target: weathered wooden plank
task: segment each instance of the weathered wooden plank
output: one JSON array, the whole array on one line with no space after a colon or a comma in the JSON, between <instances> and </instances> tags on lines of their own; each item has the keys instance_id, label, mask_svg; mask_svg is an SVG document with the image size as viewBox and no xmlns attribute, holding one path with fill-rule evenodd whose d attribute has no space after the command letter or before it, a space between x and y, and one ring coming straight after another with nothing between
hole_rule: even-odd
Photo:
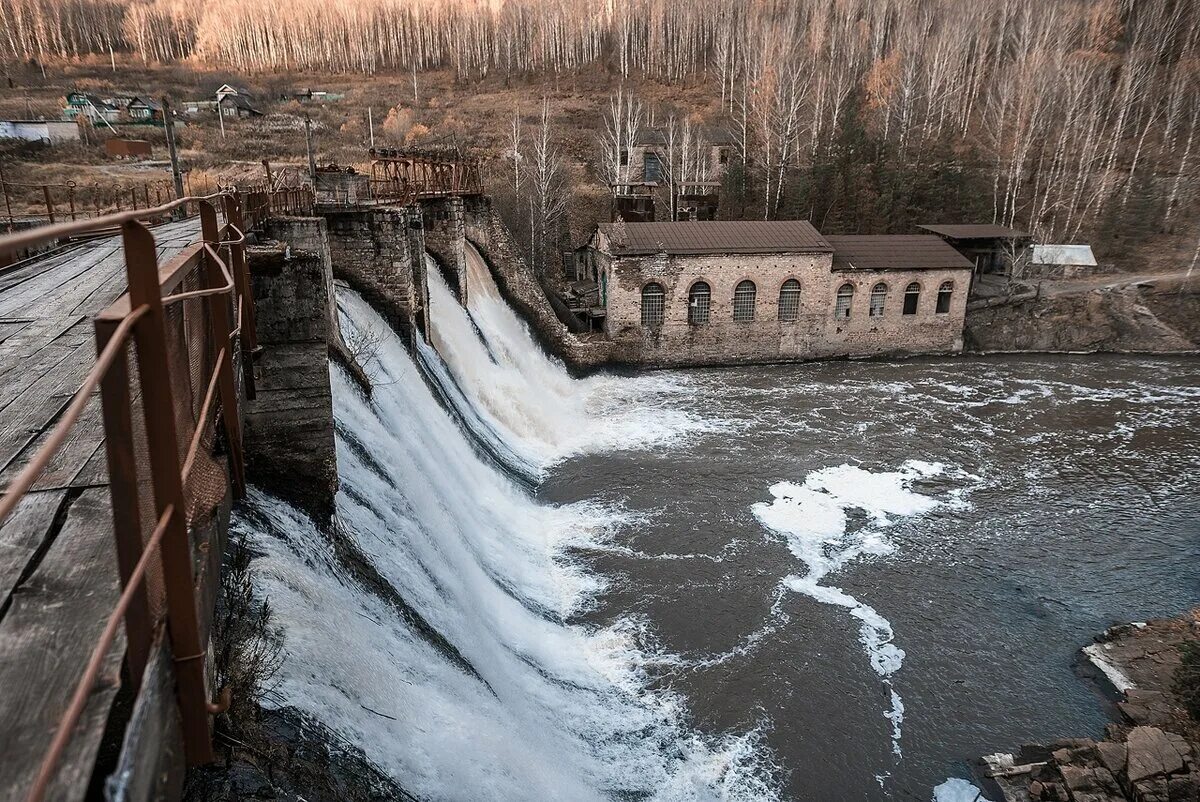
<instances>
[{"instance_id":1,"label":"weathered wooden plank","mask_svg":"<svg viewBox=\"0 0 1200 802\"><path fill-rule=\"evenodd\" d=\"M32 311L44 311L47 306L55 307L55 298L60 290L105 260L119 253L117 241L110 240L85 251L75 253L75 259L65 261L55 269L43 272L32 278L0 293L0 317L15 317ZM40 303L43 310L38 309Z\"/></svg>"},{"instance_id":2,"label":"weathered wooden plank","mask_svg":"<svg viewBox=\"0 0 1200 802\"><path fill-rule=\"evenodd\" d=\"M57 537L34 572L14 592L9 610L0 623L0 688L7 689L0 696L0 755L4 755L4 771L0 773L0 802L23 800L35 776L84 668L119 595L107 494L103 489L86 490L70 505ZM118 689L124 642L122 632L103 663L99 681L61 759L46 798L70 802L84 797L112 701Z\"/></svg>"},{"instance_id":3,"label":"weathered wooden plank","mask_svg":"<svg viewBox=\"0 0 1200 802\"><path fill-rule=\"evenodd\" d=\"M63 346L50 345L42 349L21 364L15 364L0 372L0 419L10 414L7 410L10 404L25 393L29 387L57 365L72 355L76 349Z\"/></svg>"},{"instance_id":4,"label":"weathered wooden plank","mask_svg":"<svg viewBox=\"0 0 1200 802\"><path fill-rule=\"evenodd\" d=\"M77 254L72 249L44 255L41 259L30 260L18 267L11 267L0 272L0 293L29 281L48 271L60 268L64 264L76 258Z\"/></svg>"},{"instance_id":5,"label":"weathered wooden plank","mask_svg":"<svg viewBox=\"0 0 1200 802\"><path fill-rule=\"evenodd\" d=\"M69 486L103 442L104 434L99 396L94 397L69 431L68 436L33 486L35 490L49 489ZM55 428L51 425L24 447L0 473L0 490L6 490L18 473L43 447Z\"/></svg>"},{"instance_id":6,"label":"weathered wooden plank","mask_svg":"<svg viewBox=\"0 0 1200 802\"><path fill-rule=\"evenodd\" d=\"M16 399L5 408L0 418L0 465L7 469L19 455L57 419L78 389L88 366L94 362L94 350L86 346L80 346L69 356L38 378Z\"/></svg>"},{"instance_id":7,"label":"weathered wooden plank","mask_svg":"<svg viewBox=\"0 0 1200 802\"><path fill-rule=\"evenodd\" d=\"M126 730L118 763L105 784L106 802L151 802L162 799L177 799L180 795L184 774L184 756L180 718L174 690L173 663L167 639L160 634L151 651L152 657L147 666L142 685Z\"/></svg>"},{"instance_id":8,"label":"weathered wooden plank","mask_svg":"<svg viewBox=\"0 0 1200 802\"><path fill-rule=\"evenodd\" d=\"M65 318L57 315L48 315L34 321L0 344L0 369L7 373L17 369L27 370L27 366L21 363L48 346L53 345L80 323L80 317L74 316Z\"/></svg>"},{"instance_id":9,"label":"weathered wooden plank","mask_svg":"<svg viewBox=\"0 0 1200 802\"><path fill-rule=\"evenodd\" d=\"M30 325L34 321L27 319L5 319L0 321L0 343L2 343L18 333Z\"/></svg>"},{"instance_id":10,"label":"weathered wooden plank","mask_svg":"<svg viewBox=\"0 0 1200 802\"><path fill-rule=\"evenodd\" d=\"M30 493L19 502L12 515L0 529L0 610L6 609L11 595L21 577L49 536L56 515L66 496L66 490Z\"/></svg>"},{"instance_id":11,"label":"weathered wooden plank","mask_svg":"<svg viewBox=\"0 0 1200 802\"><path fill-rule=\"evenodd\" d=\"M107 457L102 440L93 453L86 461L80 469L68 482L68 486L79 488L109 485Z\"/></svg>"}]
</instances>

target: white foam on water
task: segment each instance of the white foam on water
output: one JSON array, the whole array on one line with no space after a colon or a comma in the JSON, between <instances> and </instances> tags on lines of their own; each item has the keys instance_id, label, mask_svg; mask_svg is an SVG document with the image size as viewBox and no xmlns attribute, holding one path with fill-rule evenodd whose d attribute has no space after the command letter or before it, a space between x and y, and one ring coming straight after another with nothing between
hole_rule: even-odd
<instances>
[{"instance_id":1,"label":"white foam on water","mask_svg":"<svg viewBox=\"0 0 1200 802\"><path fill-rule=\"evenodd\" d=\"M352 293L338 293L346 326L381 330L374 394L367 400L336 366L332 372L341 486L334 535L323 534L311 520L282 502L255 492L235 525L256 555L252 567L259 596L269 601L282 634L283 662L268 702L293 708L319 721L419 798L462 800L594 800L629 797L663 802L778 799L770 757L758 730L707 737L693 731L683 698L651 687L646 669L665 656L644 652L636 628L621 621L601 630L566 623L602 589L604 582L562 554L565 543L606 539L601 531L625 524L622 511L595 504L543 506L483 457L432 393L406 349L368 304Z\"/></svg>"},{"instance_id":2,"label":"white foam on water","mask_svg":"<svg viewBox=\"0 0 1200 802\"><path fill-rule=\"evenodd\" d=\"M958 778L951 778L934 788L931 802L989 802L982 795L982 791L968 781Z\"/></svg>"},{"instance_id":3,"label":"white foam on water","mask_svg":"<svg viewBox=\"0 0 1200 802\"><path fill-rule=\"evenodd\" d=\"M782 583L791 590L827 604L844 608L859 622L859 636L873 671L883 679L889 693L890 707L883 715L892 723L892 753L900 759L904 704L892 685L892 676L901 669L906 652L894 643L895 634L889 621L869 605L836 586L822 583L831 575L859 558L888 556L896 549L883 531L895 518L923 514L940 505L941 501L910 489L914 481L944 473L944 464L909 459L896 471L873 472L848 464L813 471L800 483L783 481L769 487L774 501L752 504L752 512L764 526L784 537L790 551L806 566L806 574L787 576ZM852 533L848 531L849 510L859 510L870 519L870 524Z\"/></svg>"},{"instance_id":4,"label":"white foam on water","mask_svg":"<svg viewBox=\"0 0 1200 802\"><path fill-rule=\"evenodd\" d=\"M658 373L631 378L600 374L579 378L572 377L561 363L543 350L525 321L503 300L483 258L470 243L465 243L468 309L463 309L431 258L427 257L432 342L468 401L528 463L543 469L573 454L638 449L673 441L695 431L710 431L722 424L680 409L679 395L690 386L690 380L678 374Z\"/></svg>"}]
</instances>

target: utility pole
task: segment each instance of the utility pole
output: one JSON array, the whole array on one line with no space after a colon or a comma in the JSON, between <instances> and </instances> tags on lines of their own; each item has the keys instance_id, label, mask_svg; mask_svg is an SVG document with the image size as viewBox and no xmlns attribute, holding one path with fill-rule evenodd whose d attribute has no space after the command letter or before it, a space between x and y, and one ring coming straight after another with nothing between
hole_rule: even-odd
<instances>
[{"instance_id":1,"label":"utility pole","mask_svg":"<svg viewBox=\"0 0 1200 802\"><path fill-rule=\"evenodd\" d=\"M370 146L373 149L375 145L374 138L372 109L369 105L368 110L369 138Z\"/></svg>"},{"instance_id":2,"label":"utility pole","mask_svg":"<svg viewBox=\"0 0 1200 802\"><path fill-rule=\"evenodd\" d=\"M175 199L184 197L184 175L179 168L179 150L175 148L175 113L170 110L170 104L167 100L167 95L162 95L162 116L163 126L167 132L167 151L170 156L170 175L175 182ZM178 210L182 212L182 207Z\"/></svg>"},{"instance_id":3,"label":"utility pole","mask_svg":"<svg viewBox=\"0 0 1200 802\"><path fill-rule=\"evenodd\" d=\"M224 141L225 137L225 130L223 109L220 104L222 98L218 98L216 109L218 115L222 140Z\"/></svg>"},{"instance_id":4,"label":"utility pole","mask_svg":"<svg viewBox=\"0 0 1200 802\"><path fill-rule=\"evenodd\" d=\"M309 170L311 184L315 192L316 186L317 169L314 151L312 129L311 117L306 114L305 119L306 142Z\"/></svg>"}]
</instances>

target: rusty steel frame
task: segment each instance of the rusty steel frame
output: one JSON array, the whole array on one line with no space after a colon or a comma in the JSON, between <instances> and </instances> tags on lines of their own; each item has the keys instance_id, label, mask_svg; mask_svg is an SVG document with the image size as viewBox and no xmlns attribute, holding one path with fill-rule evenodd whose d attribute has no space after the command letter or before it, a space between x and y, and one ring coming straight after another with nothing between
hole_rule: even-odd
<instances>
[{"instance_id":1,"label":"rusty steel frame","mask_svg":"<svg viewBox=\"0 0 1200 802\"><path fill-rule=\"evenodd\" d=\"M482 194L482 169L479 161L452 150L445 152L408 151L373 147L369 152L371 159L371 192L377 198L462 195Z\"/></svg>"},{"instance_id":2,"label":"rusty steel frame","mask_svg":"<svg viewBox=\"0 0 1200 802\"><path fill-rule=\"evenodd\" d=\"M140 687L158 624L152 615L145 571L155 555L161 560L167 629L176 672L176 692L187 762L192 765L214 761L210 715L222 708L209 702L204 665L207 646L202 637L193 572L193 551L185 513L184 486L210 421L214 402L219 400L234 497L245 497L245 475L237 389L232 362L234 336L239 338L248 391L252 393L252 359L257 347L253 313L254 303L245 256L246 231L280 208L290 213L311 212L313 195L309 189L286 189L278 193L225 191L200 198L188 197L138 212L125 212L93 220L62 223L0 237L0 254L111 226L120 226L129 291L93 319L99 355L47 440L0 498L0 525L6 520L65 443L96 389L100 390L117 565L122 591L55 732L27 799L41 802L98 679L99 671L123 621L126 633L126 665L136 695ZM216 355L196 428L181 463L165 324L165 306L189 299L200 299L208 324L208 344ZM191 204L198 204L202 238L160 268L153 236L145 222ZM146 541L141 530L137 453L135 449L132 376L126 346L134 344L149 467L157 526ZM173 292L193 269L199 272L203 290ZM215 202L220 197L227 220L219 227Z\"/></svg>"}]
</instances>

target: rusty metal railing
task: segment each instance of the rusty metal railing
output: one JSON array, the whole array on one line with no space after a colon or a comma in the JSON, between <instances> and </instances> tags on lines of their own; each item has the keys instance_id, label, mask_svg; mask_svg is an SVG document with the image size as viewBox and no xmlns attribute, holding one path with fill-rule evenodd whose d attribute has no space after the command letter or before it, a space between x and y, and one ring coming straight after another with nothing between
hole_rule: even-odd
<instances>
[{"instance_id":1,"label":"rusty metal railing","mask_svg":"<svg viewBox=\"0 0 1200 802\"><path fill-rule=\"evenodd\" d=\"M45 443L0 497L0 524L7 520L65 443L96 390L100 391L117 562L121 592L54 734L27 798L32 802L43 800L123 623L126 636L126 663L136 694L156 640L165 630L175 667L177 696L185 753L190 765L214 760L210 716L222 708L209 701L204 665L207 646L198 612L189 526L212 497L195 493L196 475L213 471L210 450L218 407L234 497L244 496L245 482L234 352L239 346L247 398L255 396L250 364L256 347L253 298L245 255L245 232L279 209L294 213L313 208L310 190L241 193L229 190L202 197L188 197L152 208L49 226L0 237L0 254L96 229L120 226L129 290L94 319L98 357ZM202 237L165 264L158 263L154 236L145 223L189 206L198 207ZM218 469L222 498L226 487L223 472ZM219 224L217 204L221 204L225 224ZM129 362L136 362L136 380Z\"/></svg>"},{"instance_id":2,"label":"rusty metal railing","mask_svg":"<svg viewBox=\"0 0 1200 802\"><path fill-rule=\"evenodd\" d=\"M169 180L80 184L70 180L60 183L34 183L10 181L0 175L0 197L3 203L3 217L6 229L11 232L15 225L30 218L45 218L51 224L67 220L75 221L127 210L148 210L162 205L175 194ZM197 194L210 194L219 189L206 178L195 183L202 185Z\"/></svg>"}]
</instances>

